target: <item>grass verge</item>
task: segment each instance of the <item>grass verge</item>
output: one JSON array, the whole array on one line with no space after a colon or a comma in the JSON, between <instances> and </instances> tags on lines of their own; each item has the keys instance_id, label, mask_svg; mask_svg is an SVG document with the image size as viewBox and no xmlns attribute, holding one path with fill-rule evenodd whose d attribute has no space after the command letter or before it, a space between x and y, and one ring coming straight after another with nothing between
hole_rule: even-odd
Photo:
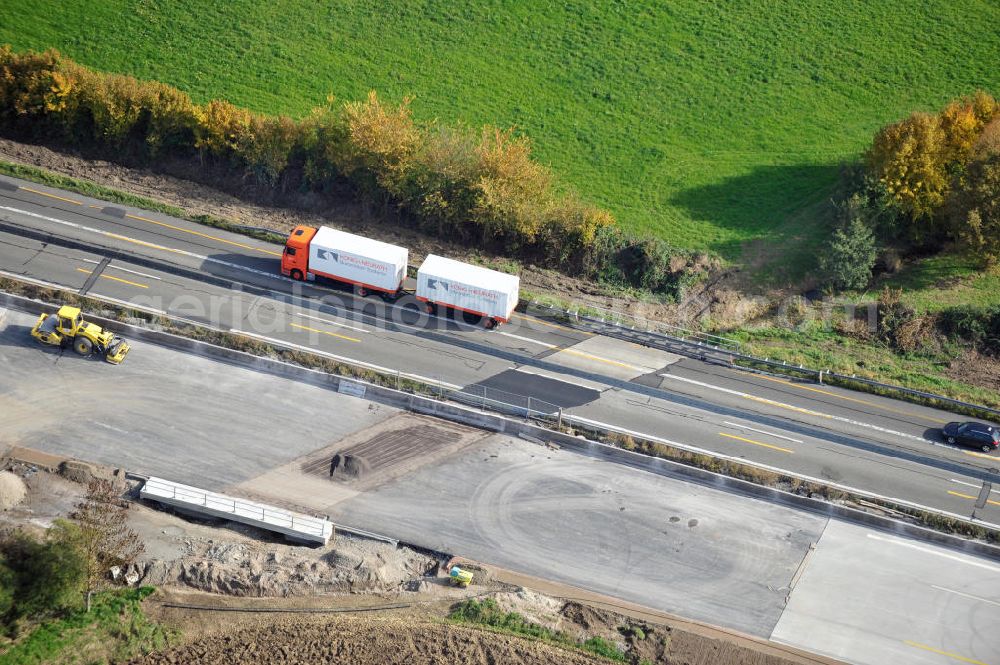
<instances>
[{"instance_id":1,"label":"grass verge","mask_svg":"<svg viewBox=\"0 0 1000 665\"><path fill-rule=\"evenodd\" d=\"M175 637L174 633L153 622L145 615L141 606L143 599L154 592L155 588L146 586L141 588L106 591L95 596L91 612L81 609L72 611L65 616L40 623L20 638L7 646L0 656L0 661L5 665L24 665L120 662L165 648Z\"/></svg>"},{"instance_id":2,"label":"grass verge","mask_svg":"<svg viewBox=\"0 0 1000 665\"><path fill-rule=\"evenodd\" d=\"M969 384L946 376L943 371L964 352L961 346L953 343L944 344L938 351L902 354L877 343L858 340L829 329L820 322L816 325L798 329L779 327L743 329L726 334L740 342L742 353L790 364L789 372L794 375L794 367L801 365L807 368L828 370L849 376L854 375L883 383L892 384L992 408L1000 408L1000 395L996 390ZM888 391L880 391L871 386L858 383L846 387L894 397L932 406L943 406L933 400L924 399Z\"/></svg>"}]
</instances>

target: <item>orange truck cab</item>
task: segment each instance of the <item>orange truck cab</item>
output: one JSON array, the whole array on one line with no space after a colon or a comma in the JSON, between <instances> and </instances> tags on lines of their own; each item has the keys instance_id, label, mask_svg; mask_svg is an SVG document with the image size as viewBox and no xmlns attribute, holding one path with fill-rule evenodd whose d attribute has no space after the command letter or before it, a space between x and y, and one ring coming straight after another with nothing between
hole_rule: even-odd
<instances>
[{"instance_id":1,"label":"orange truck cab","mask_svg":"<svg viewBox=\"0 0 1000 665\"><path fill-rule=\"evenodd\" d=\"M309 277L308 265L309 261L309 245L318 230L314 227L299 225L294 228L287 239L285 248L282 254L281 263L281 274L296 280L302 280Z\"/></svg>"}]
</instances>

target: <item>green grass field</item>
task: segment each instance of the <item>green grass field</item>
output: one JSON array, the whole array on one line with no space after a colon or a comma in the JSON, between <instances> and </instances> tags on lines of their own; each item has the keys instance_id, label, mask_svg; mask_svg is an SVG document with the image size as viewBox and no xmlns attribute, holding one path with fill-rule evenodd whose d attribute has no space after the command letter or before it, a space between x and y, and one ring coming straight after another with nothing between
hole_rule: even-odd
<instances>
[{"instance_id":1,"label":"green grass field","mask_svg":"<svg viewBox=\"0 0 1000 665\"><path fill-rule=\"evenodd\" d=\"M263 112L302 115L332 92L342 99L357 99L373 88L394 101L412 93L417 117L471 124L515 125L533 138L538 156L588 199L610 209L626 226L655 233L682 246L716 251L725 257L754 265L772 283L798 277L812 267L827 218L822 203L831 195L840 163L857 157L877 127L917 109L935 109L951 98L981 88L1000 95L1000 5L992 0L891 0L879 4L857 0L806 0L778 5L760 0L709 3L705 0L568 2L347 0L335 3L189 0L181 4L151 0L37 0L6 4L0 39L18 49L56 48L85 65L173 83L201 102L218 96Z\"/></svg>"}]
</instances>

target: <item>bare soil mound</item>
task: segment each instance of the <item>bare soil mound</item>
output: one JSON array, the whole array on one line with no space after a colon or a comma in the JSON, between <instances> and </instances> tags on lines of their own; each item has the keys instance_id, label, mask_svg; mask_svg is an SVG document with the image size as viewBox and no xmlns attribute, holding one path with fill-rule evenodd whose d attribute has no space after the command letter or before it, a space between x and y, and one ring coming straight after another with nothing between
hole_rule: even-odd
<instances>
[{"instance_id":1,"label":"bare soil mound","mask_svg":"<svg viewBox=\"0 0 1000 665\"><path fill-rule=\"evenodd\" d=\"M8 471L0 471L0 510L9 510L22 502L27 494L27 489L23 480L15 474Z\"/></svg>"},{"instance_id":2,"label":"bare soil mound","mask_svg":"<svg viewBox=\"0 0 1000 665\"><path fill-rule=\"evenodd\" d=\"M268 627L245 628L224 636L201 639L186 645L131 661L137 665L194 663L227 665L238 663L304 665L318 663L361 665L453 665L459 663L471 665L502 663L506 665L589 665L606 661L536 641L459 626L421 621L402 621L397 619L353 616L320 621L292 620Z\"/></svg>"},{"instance_id":3,"label":"bare soil mound","mask_svg":"<svg viewBox=\"0 0 1000 665\"><path fill-rule=\"evenodd\" d=\"M369 468L369 464L362 458L357 456L339 453L334 455L331 461L330 474L331 478L337 480L348 480L360 478L366 474Z\"/></svg>"}]
</instances>

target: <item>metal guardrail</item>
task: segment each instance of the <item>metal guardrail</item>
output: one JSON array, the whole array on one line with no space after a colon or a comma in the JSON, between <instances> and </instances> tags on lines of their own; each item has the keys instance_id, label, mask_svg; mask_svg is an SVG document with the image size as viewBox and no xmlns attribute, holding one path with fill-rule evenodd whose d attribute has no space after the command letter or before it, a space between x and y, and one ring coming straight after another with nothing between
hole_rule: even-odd
<instances>
[{"instance_id":1,"label":"metal guardrail","mask_svg":"<svg viewBox=\"0 0 1000 665\"><path fill-rule=\"evenodd\" d=\"M672 338L713 348L727 349L738 352L740 348L740 342L726 337L689 329L640 316L631 315L597 306L586 306L586 310L591 310L602 313L595 317L581 312L580 308L573 310L563 310L532 300L531 305L548 309L554 314L572 317L578 321L585 322L595 326L608 325L638 333L646 332L663 334Z\"/></svg>"},{"instance_id":2,"label":"metal guardrail","mask_svg":"<svg viewBox=\"0 0 1000 665\"><path fill-rule=\"evenodd\" d=\"M542 400L538 398L509 392L477 384L473 384L458 390L449 390L446 397L450 400L485 410L490 410L531 420L554 422L561 422L562 412L562 407L556 404Z\"/></svg>"},{"instance_id":3,"label":"metal guardrail","mask_svg":"<svg viewBox=\"0 0 1000 665\"><path fill-rule=\"evenodd\" d=\"M914 397L976 412L1000 419L1000 409L967 402L945 396L881 382L855 375L847 375L827 370L820 370L742 353L736 340L705 334L709 341L697 338L695 332L676 329L689 335L683 336L669 334L647 327L642 329L624 326L617 322L580 315L572 310L561 310L539 302L531 305L549 310L549 314L581 329L633 342L666 351L697 357L703 360L711 357L726 362L735 367L741 367L740 363L767 367L787 373L792 372L814 378L821 385L825 380L857 385L909 397ZM667 328L674 328L666 324L661 325Z\"/></svg>"}]
</instances>

